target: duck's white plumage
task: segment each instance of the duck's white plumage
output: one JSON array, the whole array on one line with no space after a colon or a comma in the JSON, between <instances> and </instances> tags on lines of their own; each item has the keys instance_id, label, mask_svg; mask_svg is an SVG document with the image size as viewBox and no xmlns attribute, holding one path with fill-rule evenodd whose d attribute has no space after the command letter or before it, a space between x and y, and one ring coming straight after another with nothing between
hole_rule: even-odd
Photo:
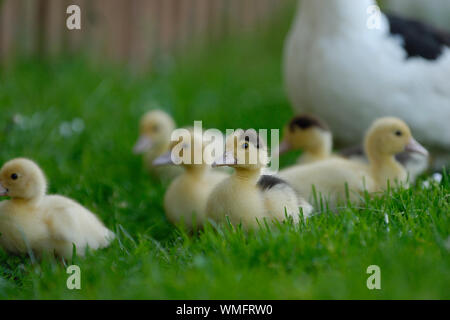
<instances>
[{"instance_id":1,"label":"duck's white plumage","mask_svg":"<svg viewBox=\"0 0 450 320\"><path fill-rule=\"evenodd\" d=\"M384 1L384 5L387 10L406 16L423 20L438 27L443 28L450 29L450 1L446 0L390 0Z\"/></svg>"},{"instance_id":2,"label":"duck's white plumage","mask_svg":"<svg viewBox=\"0 0 450 320\"><path fill-rule=\"evenodd\" d=\"M402 118L412 127L418 138L426 144L444 150L450 148L450 127L448 123L450 116L450 50L446 47L437 60L427 60L417 57L407 59L407 54L403 47L401 37L390 36L388 19L382 14L379 20L379 29L368 29L369 9L376 3L372 0L305 0L300 2L299 9L286 43L284 67L285 79L289 96L297 111L314 113L326 120L341 141L354 143L362 136L365 130L375 118L388 115Z\"/></svg>"}]
</instances>

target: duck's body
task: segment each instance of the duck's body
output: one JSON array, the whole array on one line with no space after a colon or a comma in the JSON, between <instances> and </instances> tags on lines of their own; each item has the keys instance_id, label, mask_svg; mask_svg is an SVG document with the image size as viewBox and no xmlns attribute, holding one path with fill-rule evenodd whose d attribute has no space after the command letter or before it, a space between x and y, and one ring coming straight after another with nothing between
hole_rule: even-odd
<instances>
[{"instance_id":1,"label":"duck's body","mask_svg":"<svg viewBox=\"0 0 450 320\"><path fill-rule=\"evenodd\" d=\"M0 246L10 252L15 254L32 252L39 257L45 253L71 259L74 244L78 255L83 256L87 247L93 250L106 247L114 237L113 233L105 227L93 213L74 201L62 196L45 194L46 186L44 175L36 164L26 159L15 159L5 164L0 173L0 183L1 195L11 196L11 200L6 200L0 203Z\"/></svg>"},{"instance_id":2,"label":"duck's body","mask_svg":"<svg viewBox=\"0 0 450 320\"><path fill-rule=\"evenodd\" d=\"M254 172L252 178L246 174L236 173L216 186L208 201L207 208L208 217L217 222L225 222L227 217L232 225L239 225L240 223L247 228L253 228L261 224L263 225L265 220L269 223L275 221L284 221L287 217L291 217L296 224L299 220L300 209L302 209L304 217L308 217L312 212L312 207L306 201L300 200L296 191L285 182L281 180L275 185L269 188L264 187L260 181L266 179L275 179L271 176L260 176L260 172Z\"/></svg>"},{"instance_id":3,"label":"duck's body","mask_svg":"<svg viewBox=\"0 0 450 320\"><path fill-rule=\"evenodd\" d=\"M447 124L450 114L450 50L443 45L431 48L431 54L435 59L426 59L404 50L400 36L391 36L389 21L386 16L380 14L378 28L368 28L369 16L367 9L376 4L371 0L307 0L301 1L296 19L286 43L284 67L285 80L290 99L297 111L314 113L328 122L338 139L347 143L357 143L373 119L387 115L401 117L413 127L418 138L428 145L441 149L450 149L450 128Z\"/></svg>"},{"instance_id":4,"label":"duck's body","mask_svg":"<svg viewBox=\"0 0 450 320\"><path fill-rule=\"evenodd\" d=\"M207 200L214 187L220 182L225 179L228 175L217 170L212 170L210 165L207 164L203 156L203 152L206 145L203 139L203 135L196 132L192 129L179 130L182 134L179 141L172 142L167 153L157 158L152 164L156 167L167 165L176 166L183 169L183 173L175 178L171 183L164 196L164 205L166 216L170 222L181 227L191 230L195 228L201 228L206 221L205 212ZM201 159L197 164L195 159Z\"/></svg>"},{"instance_id":5,"label":"duck's body","mask_svg":"<svg viewBox=\"0 0 450 320\"><path fill-rule=\"evenodd\" d=\"M0 203L0 246L13 254L28 253L30 249L36 256L41 257L43 253L54 254L66 258L72 258L73 244L76 244L77 255L83 256L87 247L94 250L106 247L114 237L113 233L102 224L95 215L71 199L56 195L48 195L35 202L23 201L4 201Z\"/></svg>"},{"instance_id":6,"label":"duck's body","mask_svg":"<svg viewBox=\"0 0 450 320\"><path fill-rule=\"evenodd\" d=\"M264 224L264 219L269 223L276 221L283 221L290 216L296 224L299 219L301 209L305 218L312 213L312 206L301 198L291 186L284 181L274 176L261 176L261 170L264 165L267 154L256 133L251 133L247 131L226 140L228 150L234 148L234 152L227 152L222 161L215 165L226 165L235 168L234 174L217 185L212 192L207 202L207 216L214 221L223 223L228 219L234 225L242 224L244 228L254 228ZM250 165L248 152L258 152L263 159L258 158L258 162ZM240 155L233 146L235 137L238 139L237 148L243 148L245 153Z\"/></svg>"},{"instance_id":7,"label":"duck's body","mask_svg":"<svg viewBox=\"0 0 450 320\"><path fill-rule=\"evenodd\" d=\"M337 207L338 203L347 200L346 189L346 183L349 191L350 200L357 203L361 198L361 194L366 190L369 192L376 192L377 186L371 175L369 166L362 163L359 163L344 159L334 158L300 166L294 166L280 171L280 177L290 183L295 190L306 199L311 202L320 197L327 201L331 208ZM404 172L400 169L400 176Z\"/></svg>"},{"instance_id":8,"label":"duck's body","mask_svg":"<svg viewBox=\"0 0 450 320\"><path fill-rule=\"evenodd\" d=\"M229 175L204 168L202 169L187 169L186 172L177 177L171 184L167 190L164 199L164 206L167 217L173 224L184 224L187 228L192 229L194 223L198 226L202 226L206 221L205 215L207 199L216 185L225 179Z\"/></svg>"},{"instance_id":9,"label":"duck's body","mask_svg":"<svg viewBox=\"0 0 450 320\"><path fill-rule=\"evenodd\" d=\"M338 204L347 200L347 191L351 201L358 203L361 199L361 194L366 191L373 192L385 190L388 186L408 185L408 174L402 165L396 161L395 155L405 150L419 152L427 154L426 150L414 140L407 125L401 120L394 118L381 118L373 123L366 136L365 146L369 161L367 164L362 162L339 158L329 159L306 165L288 168L280 172L280 176L292 185L296 191L310 201L314 200L314 192L326 200L331 208L336 208Z\"/></svg>"}]
</instances>

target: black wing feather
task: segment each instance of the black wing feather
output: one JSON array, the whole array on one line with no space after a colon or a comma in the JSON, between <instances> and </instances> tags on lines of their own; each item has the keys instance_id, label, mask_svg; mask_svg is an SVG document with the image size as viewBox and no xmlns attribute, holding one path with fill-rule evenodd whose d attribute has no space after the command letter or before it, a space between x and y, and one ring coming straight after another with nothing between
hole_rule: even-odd
<instances>
[{"instance_id":1,"label":"black wing feather","mask_svg":"<svg viewBox=\"0 0 450 320\"><path fill-rule=\"evenodd\" d=\"M262 191L271 189L272 188L277 185L284 185L289 186L289 184L285 181L279 178L272 175L262 175L259 180L258 179L257 185Z\"/></svg>"},{"instance_id":2,"label":"black wing feather","mask_svg":"<svg viewBox=\"0 0 450 320\"><path fill-rule=\"evenodd\" d=\"M409 57L422 57L428 60L437 60L441 55L445 47L450 47L450 33L438 29L420 22L416 20L403 18L392 14L386 14L390 24L390 30L391 34L401 36L404 42L403 46Z\"/></svg>"}]
</instances>

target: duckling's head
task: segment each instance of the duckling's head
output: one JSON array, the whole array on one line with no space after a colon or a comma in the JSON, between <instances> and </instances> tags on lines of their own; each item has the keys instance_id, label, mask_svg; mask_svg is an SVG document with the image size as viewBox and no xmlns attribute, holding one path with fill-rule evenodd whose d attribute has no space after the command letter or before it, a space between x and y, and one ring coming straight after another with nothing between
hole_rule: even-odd
<instances>
[{"instance_id":1,"label":"duckling's head","mask_svg":"<svg viewBox=\"0 0 450 320\"><path fill-rule=\"evenodd\" d=\"M171 116L165 112L161 110L152 110L147 113L141 118L140 125L140 136L133 149L135 154L141 154L149 151L153 148L164 145L167 145L170 141L171 134L175 127L175 123Z\"/></svg>"},{"instance_id":2,"label":"duckling's head","mask_svg":"<svg viewBox=\"0 0 450 320\"><path fill-rule=\"evenodd\" d=\"M421 154L428 157L428 151L413 138L411 131L407 124L400 119L392 117L386 117L375 120L369 129L366 135L365 142L366 153L370 157L389 156L393 156L404 151Z\"/></svg>"},{"instance_id":3,"label":"duckling's head","mask_svg":"<svg viewBox=\"0 0 450 320\"><path fill-rule=\"evenodd\" d=\"M314 116L310 115L300 115L291 119L291 121L284 127L284 136L279 148L279 154L282 154L291 150L295 150L302 149L306 151L312 151L325 148L331 149L332 135L326 123Z\"/></svg>"},{"instance_id":4,"label":"duckling's head","mask_svg":"<svg viewBox=\"0 0 450 320\"><path fill-rule=\"evenodd\" d=\"M155 159L153 162L153 166L170 165L181 165L187 169L203 167L206 163L203 159L203 151L205 147L202 135L199 133L194 132L193 128L182 128L177 130L178 139L169 143L169 151Z\"/></svg>"},{"instance_id":5,"label":"duckling's head","mask_svg":"<svg viewBox=\"0 0 450 320\"><path fill-rule=\"evenodd\" d=\"M30 200L39 198L45 195L47 186L45 177L42 171L37 164L30 160L22 158L14 159L4 164L0 171L0 196L8 196L12 198Z\"/></svg>"},{"instance_id":6,"label":"duckling's head","mask_svg":"<svg viewBox=\"0 0 450 320\"><path fill-rule=\"evenodd\" d=\"M268 165L269 159L266 145L263 140L254 129L245 130L238 129L226 139L225 153L213 163L213 167L226 166L249 170L258 170Z\"/></svg>"}]
</instances>

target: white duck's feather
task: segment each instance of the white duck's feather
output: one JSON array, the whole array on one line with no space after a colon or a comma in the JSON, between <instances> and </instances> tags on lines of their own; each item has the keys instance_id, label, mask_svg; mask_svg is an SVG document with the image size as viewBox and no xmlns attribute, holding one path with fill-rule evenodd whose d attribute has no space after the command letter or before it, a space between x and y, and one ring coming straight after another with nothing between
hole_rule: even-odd
<instances>
[{"instance_id":1,"label":"white duck's feather","mask_svg":"<svg viewBox=\"0 0 450 320\"><path fill-rule=\"evenodd\" d=\"M411 126L419 140L428 145L444 149L450 148L450 127L448 123L450 116L450 51L447 47L438 60L426 60L422 58L412 58L408 59L400 37L390 36L388 20L381 14L379 21L379 29L369 29L368 24L368 9L376 3L372 0L303 0L300 4L298 13L286 43L285 54L285 79L289 96L297 111L314 113L326 120L341 141L353 143L360 139L366 129L375 118L388 115L402 118Z\"/></svg>"}]
</instances>

